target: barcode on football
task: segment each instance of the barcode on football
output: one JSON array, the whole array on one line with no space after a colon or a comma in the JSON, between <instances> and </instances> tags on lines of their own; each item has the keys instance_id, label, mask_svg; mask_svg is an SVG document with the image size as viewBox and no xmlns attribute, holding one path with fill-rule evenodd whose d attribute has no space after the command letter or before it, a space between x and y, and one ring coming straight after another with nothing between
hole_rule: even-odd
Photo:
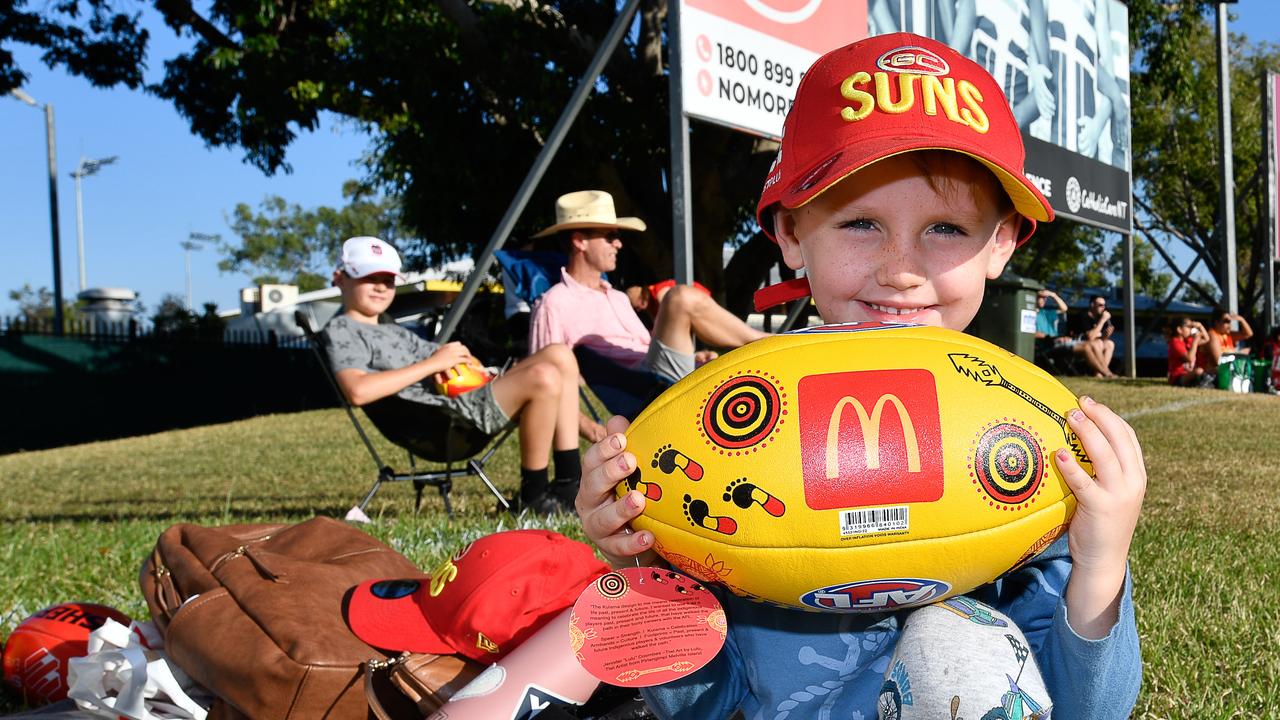
<instances>
[{"instance_id":1,"label":"barcode on football","mask_svg":"<svg viewBox=\"0 0 1280 720\"><path fill-rule=\"evenodd\" d=\"M903 530L909 529L909 508L905 506L896 506L842 511L840 515L840 528L842 537L853 535Z\"/></svg>"}]
</instances>

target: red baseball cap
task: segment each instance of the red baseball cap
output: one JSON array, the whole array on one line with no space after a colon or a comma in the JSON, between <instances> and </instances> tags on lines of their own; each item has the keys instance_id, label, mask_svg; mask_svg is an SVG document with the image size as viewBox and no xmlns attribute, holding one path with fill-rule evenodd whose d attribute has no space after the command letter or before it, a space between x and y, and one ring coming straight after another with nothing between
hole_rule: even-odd
<instances>
[{"instance_id":1,"label":"red baseball cap","mask_svg":"<svg viewBox=\"0 0 1280 720\"><path fill-rule=\"evenodd\" d=\"M785 121L780 150L767 177L756 211L761 229L774 240L771 214L775 204L797 209L843 179L874 162L909 151L937 149L959 152L978 161L995 174L1017 212L1027 219L1020 231L1019 244L1033 233L1036 221L1052 221L1054 212L1040 191L1023 174L1025 154L1021 133L1008 102L994 78L977 63L936 40L909 33L895 33L867 38L820 56L801 81L793 105Z\"/></svg>"},{"instance_id":2,"label":"red baseball cap","mask_svg":"<svg viewBox=\"0 0 1280 720\"><path fill-rule=\"evenodd\" d=\"M597 559L589 546L550 531L533 529L493 533L466 545L427 577L367 581L354 588L347 609L347 622L356 636L370 645L387 650L448 654L459 653L483 662L495 662L573 602L588 585L610 568Z\"/></svg>"}]
</instances>

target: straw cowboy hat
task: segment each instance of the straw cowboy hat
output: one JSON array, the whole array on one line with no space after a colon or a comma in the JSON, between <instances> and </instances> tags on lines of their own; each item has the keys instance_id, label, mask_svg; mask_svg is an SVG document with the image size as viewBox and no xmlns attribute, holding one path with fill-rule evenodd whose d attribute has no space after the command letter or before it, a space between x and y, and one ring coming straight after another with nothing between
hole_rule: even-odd
<instances>
[{"instance_id":1,"label":"straw cowboy hat","mask_svg":"<svg viewBox=\"0 0 1280 720\"><path fill-rule=\"evenodd\" d=\"M646 223L637 217L617 217L612 196L607 192L596 190L586 190L566 194L559 197L555 205L556 223L531 237L536 238L546 237L561 231L588 228L612 228L639 231L646 230Z\"/></svg>"}]
</instances>

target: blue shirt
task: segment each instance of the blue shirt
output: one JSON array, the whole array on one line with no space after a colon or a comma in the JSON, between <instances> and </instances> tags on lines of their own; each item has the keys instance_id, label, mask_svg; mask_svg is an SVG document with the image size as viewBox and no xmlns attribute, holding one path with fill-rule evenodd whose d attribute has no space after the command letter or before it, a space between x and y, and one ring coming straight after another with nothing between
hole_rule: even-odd
<instances>
[{"instance_id":1,"label":"blue shirt","mask_svg":"<svg viewBox=\"0 0 1280 720\"><path fill-rule=\"evenodd\" d=\"M1059 324L1059 311L1055 308L1049 308L1045 307L1038 310L1036 318L1036 332L1041 333L1050 338L1056 337L1060 335L1058 328Z\"/></svg>"},{"instance_id":2,"label":"blue shirt","mask_svg":"<svg viewBox=\"0 0 1280 720\"><path fill-rule=\"evenodd\" d=\"M647 705L661 718L726 719L739 707L747 720L818 718L875 720L875 704L907 612L887 614L828 614L782 609L719 592L730 626L724 649L707 666L679 681L642 690ZM1069 627L1063 594L1072 566L1065 536L1029 564L966 595L1001 611L1017 624L1028 639L1053 703L1053 717L1099 720L1130 717L1141 683L1141 659L1132 601L1131 580L1127 573L1116 624L1105 638L1090 641L1079 636Z\"/></svg>"}]
</instances>

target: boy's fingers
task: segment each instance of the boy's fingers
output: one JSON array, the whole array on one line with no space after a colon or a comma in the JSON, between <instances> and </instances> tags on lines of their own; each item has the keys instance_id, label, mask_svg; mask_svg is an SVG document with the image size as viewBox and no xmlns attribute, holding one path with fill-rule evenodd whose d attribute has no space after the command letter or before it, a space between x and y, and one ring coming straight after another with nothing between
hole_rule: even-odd
<instances>
[{"instance_id":1,"label":"boy's fingers","mask_svg":"<svg viewBox=\"0 0 1280 720\"><path fill-rule=\"evenodd\" d=\"M629 557L650 549L653 543L652 534L647 532L629 532L628 523L642 512L645 500L639 492L631 491L622 498L612 502L608 502L583 516L584 530L608 556L616 557Z\"/></svg>"},{"instance_id":2,"label":"boy's fingers","mask_svg":"<svg viewBox=\"0 0 1280 720\"><path fill-rule=\"evenodd\" d=\"M651 535L647 533L619 533L596 543L611 565L616 568L635 566L648 566L654 564L656 556L652 549L653 540Z\"/></svg>"},{"instance_id":3,"label":"boy's fingers","mask_svg":"<svg viewBox=\"0 0 1280 720\"><path fill-rule=\"evenodd\" d=\"M626 436L619 433L614 433L591 445L584 454L582 464L584 469L593 469L604 465L624 450L626 446Z\"/></svg>"},{"instance_id":4,"label":"boy's fingers","mask_svg":"<svg viewBox=\"0 0 1280 720\"><path fill-rule=\"evenodd\" d=\"M1070 452L1063 447L1054 453L1054 459L1066 483L1081 504L1089 505L1093 496L1098 490L1097 485L1093 477L1088 474Z\"/></svg>"},{"instance_id":5,"label":"boy's fingers","mask_svg":"<svg viewBox=\"0 0 1280 720\"><path fill-rule=\"evenodd\" d=\"M1119 461L1113 448L1107 438L1095 423L1081 410L1077 408L1068 412L1067 419L1071 428L1077 435L1094 468L1096 476L1101 479L1110 474L1109 469L1119 465Z\"/></svg>"},{"instance_id":6,"label":"boy's fingers","mask_svg":"<svg viewBox=\"0 0 1280 720\"><path fill-rule=\"evenodd\" d=\"M580 488L579 496L588 512L610 501L613 496L613 488L635 470L636 460L632 454L624 452L584 474Z\"/></svg>"},{"instance_id":7,"label":"boy's fingers","mask_svg":"<svg viewBox=\"0 0 1280 720\"><path fill-rule=\"evenodd\" d=\"M1083 396L1080 401L1081 409L1102 435L1119 464L1124 477L1132 477L1144 471L1135 436L1132 431L1122 419L1107 407L1094 401L1089 396ZM1108 479L1103 477L1104 482Z\"/></svg>"},{"instance_id":8,"label":"boy's fingers","mask_svg":"<svg viewBox=\"0 0 1280 720\"><path fill-rule=\"evenodd\" d=\"M629 428L630 422L625 416L615 415L606 420L606 428L609 433L624 433Z\"/></svg>"}]
</instances>

